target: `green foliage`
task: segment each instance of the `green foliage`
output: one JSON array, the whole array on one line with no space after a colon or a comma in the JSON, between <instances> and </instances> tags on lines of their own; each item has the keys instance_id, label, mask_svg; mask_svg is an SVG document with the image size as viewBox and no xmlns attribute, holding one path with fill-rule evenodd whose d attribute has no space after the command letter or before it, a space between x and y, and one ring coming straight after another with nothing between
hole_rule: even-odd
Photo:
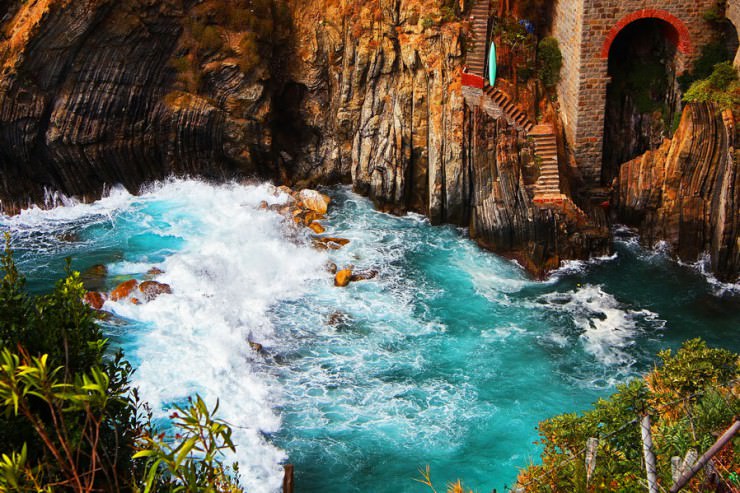
<instances>
[{"instance_id":1,"label":"green foliage","mask_svg":"<svg viewBox=\"0 0 740 493\"><path fill-rule=\"evenodd\" d=\"M174 440L164 440L162 436L149 433L142 437L138 446L139 450L133 457L146 460L146 467L144 492L154 491L189 492L201 491L202 485L215 485L218 491L240 491L238 479L227 474L230 468L224 467L222 458L225 450L236 451L231 437L232 431L226 423L213 417L218 410L218 402L211 412L205 403L198 395L194 400L190 399L190 407L186 408L177 407L170 417L178 431Z\"/></svg>"},{"instance_id":2,"label":"green foliage","mask_svg":"<svg viewBox=\"0 0 740 493\"><path fill-rule=\"evenodd\" d=\"M582 414L563 414L541 422L539 428L543 448L541 465L532 465L520 472L518 482L527 492L544 491L586 491L586 478L583 454L588 437L599 437L596 467L588 487L588 491L643 491L642 447L637 417L645 412L652 415L653 438L662 486L670 485L671 456L684 456L689 448L704 450L714 442L716 435L730 425L740 410L740 400L733 391L740 373L738 355L726 350L709 348L703 341L696 339L685 343L675 354L669 350L660 353L661 364L642 380L635 380L617 387L617 392L607 399L600 399L592 409ZM734 464L723 464L718 460L717 467L738 467Z\"/></svg>"},{"instance_id":3,"label":"green foliage","mask_svg":"<svg viewBox=\"0 0 740 493\"><path fill-rule=\"evenodd\" d=\"M733 66L731 62L728 61L715 65L712 73L709 77L709 82L714 89L722 91L727 90L732 82L738 80L738 75L736 70Z\"/></svg>"},{"instance_id":4,"label":"green foliage","mask_svg":"<svg viewBox=\"0 0 740 493\"><path fill-rule=\"evenodd\" d=\"M557 39L553 37L546 37L539 42L537 54L538 58L538 74L546 88L552 88L556 86L560 79L560 73L563 63L562 58L562 54L559 47Z\"/></svg>"},{"instance_id":5,"label":"green foliage","mask_svg":"<svg viewBox=\"0 0 740 493\"><path fill-rule=\"evenodd\" d=\"M740 85L737 72L730 62L723 62L715 66L711 75L706 79L694 82L684 96L684 101L689 103L696 102L712 102L717 104L723 109L732 109L737 108L740 103Z\"/></svg>"},{"instance_id":6,"label":"green foliage","mask_svg":"<svg viewBox=\"0 0 740 493\"><path fill-rule=\"evenodd\" d=\"M221 452L226 448L233 449L230 427L212 416L200 398L174 416L175 442L183 434L182 444L174 447L172 439L153 432L150 414L143 413L136 389L130 386L131 367L121 354L109 355L94 312L82 302L84 291L79 274L68 269L67 276L57 282L53 291L46 295L32 296L25 290L25 280L15 265L9 239L6 234L6 247L0 258L3 274L0 284L0 460L0 491L106 491L237 492L242 490L221 462Z\"/></svg>"}]
</instances>

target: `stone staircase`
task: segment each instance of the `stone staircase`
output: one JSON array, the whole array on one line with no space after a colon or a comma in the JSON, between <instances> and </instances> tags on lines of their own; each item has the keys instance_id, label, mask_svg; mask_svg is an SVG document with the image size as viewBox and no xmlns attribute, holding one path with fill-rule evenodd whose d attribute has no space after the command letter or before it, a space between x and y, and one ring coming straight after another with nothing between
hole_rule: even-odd
<instances>
[{"instance_id":1,"label":"stone staircase","mask_svg":"<svg viewBox=\"0 0 740 493\"><path fill-rule=\"evenodd\" d=\"M533 187L533 202L539 207L557 209L580 222L588 222L588 216L566 195L561 193L557 151L557 138L552 124L537 125L529 119L526 111L517 104L504 90L489 85L485 73L488 51L488 34L490 7L490 0L478 0L470 11L471 33L474 40L473 49L467 53L465 68L462 75L463 81L463 93L469 106L478 106L494 119L504 118L508 124L525 133L534 140L534 153L539 165L539 176Z\"/></svg>"},{"instance_id":2,"label":"stone staircase","mask_svg":"<svg viewBox=\"0 0 740 493\"><path fill-rule=\"evenodd\" d=\"M558 197L561 195L557 151L557 141L553 126L549 124L542 124L534 127L530 130L529 135L533 140L536 159L538 160L539 176L534 188L535 193L534 196L535 200L551 197Z\"/></svg>"},{"instance_id":3,"label":"stone staircase","mask_svg":"<svg viewBox=\"0 0 740 493\"><path fill-rule=\"evenodd\" d=\"M486 83L483 90L484 95L496 106L500 109L500 114L506 119L509 124L521 131L530 132L536 125L529 120L526 112L518 105L514 103L513 99L503 91Z\"/></svg>"},{"instance_id":4,"label":"stone staircase","mask_svg":"<svg viewBox=\"0 0 740 493\"><path fill-rule=\"evenodd\" d=\"M490 0L478 0L471 10L470 15L471 21L471 32L474 43L473 49L466 55L466 64L469 73L485 78L485 70L487 53L488 35L488 29L490 5Z\"/></svg>"}]
</instances>

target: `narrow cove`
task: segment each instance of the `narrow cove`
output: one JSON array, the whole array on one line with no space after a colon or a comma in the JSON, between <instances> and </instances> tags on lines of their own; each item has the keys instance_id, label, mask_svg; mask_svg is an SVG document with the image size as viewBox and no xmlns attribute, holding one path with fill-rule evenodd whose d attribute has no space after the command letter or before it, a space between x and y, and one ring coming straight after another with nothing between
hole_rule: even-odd
<instances>
[{"instance_id":1,"label":"narrow cove","mask_svg":"<svg viewBox=\"0 0 740 493\"><path fill-rule=\"evenodd\" d=\"M105 308L117 315L106 323L106 331L138 369L134 379L159 416L197 391L210 402L220 399L222 416L235 426L240 469L248 491L271 492L280 488L282 461L296 464L296 491L421 492L425 487L414 482L418 467L429 464L439 485L459 477L481 492L513 483L517 470L538 456L536 422L555 414L584 409L619 383L650 369L657 351L696 336L737 352L740 346L733 334L740 322L738 288L710 282L694 268L676 264L658 251L644 251L626 231L619 234L616 255L586 263L569 263L545 282L532 282L516 264L476 247L460 229L431 226L421 216L396 217L374 211L368 201L341 188L330 191L334 200L326 224L329 233L352 240L343 250L315 251L305 230L296 232L278 214L257 209L262 200L278 202L267 186L210 185L195 181L172 181L154 186L137 198L119 190L95 204L29 211L1 222L13 234L20 264L36 290L44 290L63 272L65 256L73 256L75 269L82 271L96 264L107 264L109 289L125 278L142 277L153 265L163 270L162 280L172 285L174 293L143 305L109 302ZM380 271L376 279L336 289L324 266L329 262ZM248 340L264 345L264 355L251 350Z\"/></svg>"}]
</instances>

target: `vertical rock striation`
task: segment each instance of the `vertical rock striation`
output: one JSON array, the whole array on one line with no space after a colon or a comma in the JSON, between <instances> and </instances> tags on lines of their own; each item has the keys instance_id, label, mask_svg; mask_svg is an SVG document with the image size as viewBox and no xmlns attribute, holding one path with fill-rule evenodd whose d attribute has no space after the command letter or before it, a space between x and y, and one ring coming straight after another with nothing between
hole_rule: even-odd
<instances>
[{"instance_id":1,"label":"vertical rock striation","mask_svg":"<svg viewBox=\"0 0 740 493\"><path fill-rule=\"evenodd\" d=\"M738 181L738 153L736 149L736 123L731 111L721 112L715 105L702 103L688 105L685 109L679 126L672 140L666 140L660 148L622 165L620 172L617 199L618 215L621 221L638 227L643 241L650 246L659 241L666 241L681 260L693 263L705 253L710 255L711 270L720 278L730 282L736 282L740 273L740 187Z\"/></svg>"}]
</instances>

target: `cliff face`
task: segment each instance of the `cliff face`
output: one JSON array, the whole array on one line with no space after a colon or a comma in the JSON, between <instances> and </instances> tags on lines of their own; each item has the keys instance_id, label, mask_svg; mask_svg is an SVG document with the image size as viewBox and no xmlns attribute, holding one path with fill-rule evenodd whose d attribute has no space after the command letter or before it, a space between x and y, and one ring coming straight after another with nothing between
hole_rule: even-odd
<instances>
[{"instance_id":1,"label":"cliff face","mask_svg":"<svg viewBox=\"0 0 740 493\"><path fill-rule=\"evenodd\" d=\"M738 154L735 140L736 124L731 111L722 112L712 104L691 104L685 109L679 126L672 140L666 140L660 148L622 165L619 178L617 207L620 220L639 228L642 240L649 245L661 240L666 241L678 257L687 262L696 261L703 253L710 253L712 270L723 280L736 282L740 273L740 184L738 180Z\"/></svg>"},{"instance_id":2,"label":"cliff face","mask_svg":"<svg viewBox=\"0 0 740 493\"><path fill-rule=\"evenodd\" d=\"M515 258L531 273L542 276L559 267L562 260L583 259L610 253L611 244L605 218L596 225L593 219L600 211L592 211L592 218L577 209L562 206L558 207L538 205L533 201L531 176L537 172L536 158L525 134L506 124L505 119L493 119L479 107L467 109L464 133L464 168L468 170L470 185L470 234L481 245L496 252Z\"/></svg>"},{"instance_id":3,"label":"cliff face","mask_svg":"<svg viewBox=\"0 0 740 493\"><path fill-rule=\"evenodd\" d=\"M288 173L298 180L350 179L356 190L372 198L381 209L397 212L411 210L428 214L434 222L468 223L465 210L471 185L462 167L462 134L463 106L459 74L463 52L463 25L459 22L440 23L435 13L439 11L435 1L399 0L389 2L313 1L302 0L293 4L296 46L287 76L290 81L288 89L300 96L294 117L303 129Z\"/></svg>"},{"instance_id":4,"label":"cliff face","mask_svg":"<svg viewBox=\"0 0 740 493\"><path fill-rule=\"evenodd\" d=\"M228 56L188 51L185 20L193 17L192 7L179 0L128 0L120 3L107 0L29 0L24 3L16 2L6 14L0 53L3 70L0 86L0 165L1 174L0 195L6 212L30 202L42 203L46 189L87 198L98 196L106 185L120 183L135 191L143 182L174 174L196 174L215 176L253 172L260 162L254 156L270 150L268 70L253 69L246 75ZM172 63L179 57L196 66L200 81L189 92L186 87L188 67L177 69Z\"/></svg>"},{"instance_id":5,"label":"cliff face","mask_svg":"<svg viewBox=\"0 0 740 493\"><path fill-rule=\"evenodd\" d=\"M573 234L579 227L568 215L535 207L524 183L525 167L533 162L525 136L480 114L467 112L461 90L460 69L464 59L467 26L454 15L458 4L433 0L380 0L362 3L349 0L290 0L285 3L257 0L125 0L33 0L8 3L0 46L3 74L0 84L0 198L7 213L30 202L42 203L47 189L92 200L108 185L120 183L135 192L142 183L172 174L221 178L256 176L299 185L350 183L384 210L399 213L411 210L428 215L434 223L447 222L470 227L472 235L483 245L521 260L532 271L539 274L558 266L560 259L588 257L591 247Z\"/></svg>"}]
</instances>

